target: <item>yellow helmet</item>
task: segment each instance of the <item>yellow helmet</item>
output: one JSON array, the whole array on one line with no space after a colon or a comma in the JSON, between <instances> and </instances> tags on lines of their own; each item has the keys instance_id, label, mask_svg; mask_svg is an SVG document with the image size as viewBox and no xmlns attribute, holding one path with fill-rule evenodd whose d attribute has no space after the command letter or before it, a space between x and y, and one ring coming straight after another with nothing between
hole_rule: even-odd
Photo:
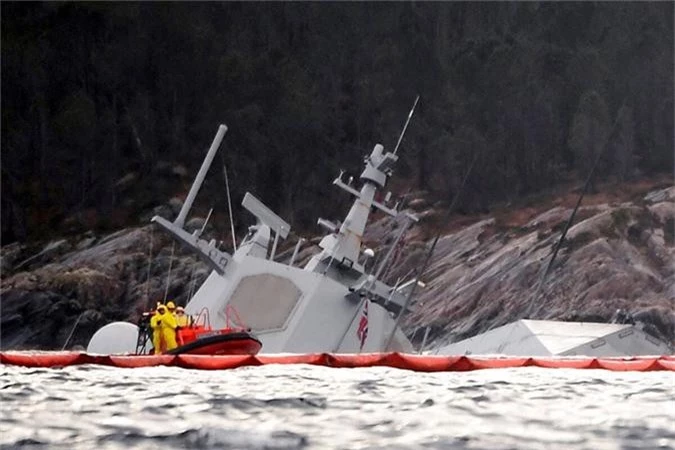
<instances>
[{"instance_id":1,"label":"yellow helmet","mask_svg":"<svg viewBox=\"0 0 675 450\"><path fill-rule=\"evenodd\" d=\"M169 310L174 310L176 307L174 303L175 302L169 301L166 305Z\"/></svg>"},{"instance_id":2,"label":"yellow helmet","mask_svg":"<svg viewBox=\"0 0 675 450\"><path fill-rule=\"evenodd\" d=\"M158 306L156 308L157 311L160 312L163 310L166 311L166 306L162 304L158 304Z\"/></svg>"}]
</instances>

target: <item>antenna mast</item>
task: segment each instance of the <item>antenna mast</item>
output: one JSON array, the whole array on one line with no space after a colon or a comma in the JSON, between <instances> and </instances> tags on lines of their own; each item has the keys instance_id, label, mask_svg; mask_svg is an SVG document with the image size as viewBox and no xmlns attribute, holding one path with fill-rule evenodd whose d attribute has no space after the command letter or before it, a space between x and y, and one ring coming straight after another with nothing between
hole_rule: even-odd
<instances>
[{"instance_id":1,"label":"antenna mast","mask_svg":"<svg viewBox=\"0 0 675 450\"><path fill-rule=\"evenodd\" d=\"M397 143L393 152L394 155L396 155L399 147L401 143L403 137L414 112L416 106L419 100L420 96L418 94L411 109L409 113L408 117L400 135Z\"/></svg>"},{"instance_id":2,"label":"antenna mast","mask_svg":"<svg viewBox=\"0 0 675 450\"><path fill-rule=\"evenodd\" d=\"M399 326L402 317L407 309L414 294L420 278L424 273L430 261L438 241L440 238L442 231L438 231L428 252L422 265L416 275L415 280L401 309L397 316L393 327L385 343L384 350L386 351L389 347ZM446 213L443 223L447 222L453 212L466 183L478 158L479 152L475 153L472 161L465 174L461 184L452 201Z\"/></svg>"},{"instance_id":3,"label":"antenna mast","mask_svg":"<svg viewBox=\"0 0 675 450\"><path fill-rule=\"evenodd\" d=\"M223 170L225 179L226 189L228 204L229 215L231 228L233 248L236 253L237 247L236 238L234 226L234 221L231 203L231 199L230 192L227 170L225 162L223 165Z\"/></svg>"}]
</instances>

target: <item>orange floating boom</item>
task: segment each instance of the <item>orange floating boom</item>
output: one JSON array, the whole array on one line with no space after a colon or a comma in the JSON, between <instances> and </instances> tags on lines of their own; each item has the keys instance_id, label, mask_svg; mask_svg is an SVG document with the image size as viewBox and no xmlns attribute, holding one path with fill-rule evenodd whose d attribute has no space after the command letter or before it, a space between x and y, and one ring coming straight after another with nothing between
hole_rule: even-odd
<instances>
[{"instance_id":1,"label":"orange floating boom","mask_svg":"<svg viewBox=\"0 0 675 450\"><path fill-rule=\"evenodd\" d=\"M433 356L396 353L341 354L321 353L301 354L219 355L99 355L75 352L9 352L0 352L0 364L30 367L59 367L90 364L127 368L159 366L172 366L190 369L211 370L222 370L248 366L257 366L271 364L306 364L339 368L352 368L381 366L422 372L467 371L484 369L531 367L575 369L601 369L613 371L675 371L675 355L602 358L564 357L545 357Z\"/></svg>"}]
</instances>

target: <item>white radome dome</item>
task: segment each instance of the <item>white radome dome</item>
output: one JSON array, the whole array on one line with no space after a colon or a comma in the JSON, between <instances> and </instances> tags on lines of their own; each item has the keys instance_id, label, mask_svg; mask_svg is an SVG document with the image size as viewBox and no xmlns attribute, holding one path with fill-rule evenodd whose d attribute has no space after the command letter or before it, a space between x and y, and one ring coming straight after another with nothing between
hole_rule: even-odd
<instances>
[{"instance_id":1,"label":"white radome dome","mask_svg":"<svg viewBox=\"0 0 675 450\"><path fill-rule=\"evenodd\" d=\"M92 336L87 347L87 353L92 354L135 354L138 336L138 327L132 323L124 322L113 322L101 328Z\"/></svg>"}]
</instances>

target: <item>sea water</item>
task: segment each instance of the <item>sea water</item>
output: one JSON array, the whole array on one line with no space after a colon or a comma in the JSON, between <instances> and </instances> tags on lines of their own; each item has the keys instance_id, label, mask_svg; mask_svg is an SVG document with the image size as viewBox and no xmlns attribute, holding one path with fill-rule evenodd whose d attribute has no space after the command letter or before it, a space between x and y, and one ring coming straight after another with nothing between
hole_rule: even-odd
<instances>
[{"instance_id":1,"label":"sea water","mask_svg":"<svg viewBox=\"0 0 675 450\"><path fill-rule=\"evenodd\" d=\"M0 446L4 448L87 449L165 449L182 448L221 449L365 449L369 448L408 449L426 448L493 449L675 449L675 372L613 372L601 370L549 369L535 367L457 372L421 373L390 368L341 369L303 365L274 365L215 371L202 371L168 367L125 369L91 365L44 369L0 365Z\"/></svg>"}]
</instances>

